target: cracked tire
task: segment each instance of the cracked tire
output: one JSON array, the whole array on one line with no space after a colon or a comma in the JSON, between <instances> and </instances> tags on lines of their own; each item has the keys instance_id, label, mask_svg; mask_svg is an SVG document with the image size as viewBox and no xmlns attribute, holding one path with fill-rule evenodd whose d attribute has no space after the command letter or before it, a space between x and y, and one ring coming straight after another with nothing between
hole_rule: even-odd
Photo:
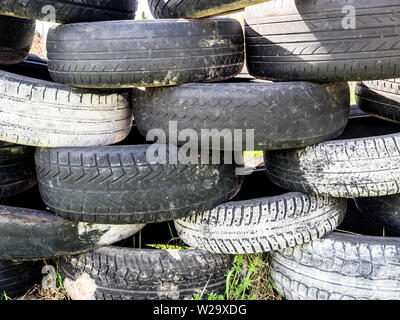
<instances>
[{"instance_id":1,"label":"cracked tire","mask_svg":"<svg viewBox=\"0 0 400 320\"><path fill-rule=\"evenodd\" d=\"M5 260L22 261L26 261L48 259L85 252L102 246L111 244L127 238L133 235L142 229L145 226L141 224L133 225L102 225L70 221L51 213L42 211L4 206L0 206L0 259Z\"/></svg>"},{"instance_id":2,"label":"cracked tire","mask_svg":"<svg viewBox=\"0 0 400 320\"><path fill-rule=\"evenodd\" d=\"M267 172L271 181L287 190L345 198L360 198L390 195L400 193L400 188L398 182L400 178L400 151L398 147L400 143L400 133L351 139L327 141L313 146L300 149L274 151L266 152L264 155Z\"/></svg>"},{"instance_id":3,"label":"cracked tire","mask_svg":"<svg viewBox=\"0 0 400 320\"><path fill-rule=\"evenodd\" d=\"M375 300L400 300L400 291L398 287L398 275L400 271L400 241L396 238L391 238L353 235L335 232L328 236L305 245L283 250L275 253L272 260L271 277L276 286L284 295L287 300Z\"/></svg>"},{"instance_id":4,"label":"cracked tire","mask_svg":"<svg viewBox=\"0 0 400 320\"><path fill-rule=\"evenodd\" d=\"M248 254L272 251L300 245L322 237L334 230L342 221L345 215L347 206L346 200L325 197L311 196L298 193L289 193L279 196L242 201L228 202L206 212L197 214L181 219L175 220L175 226L181 240L185 242L192 247L216 253L233 254Z\"/></svg>"},{"instance_id":5,"label":"cracked tire","mask_svg":"<svg viewBox=\"0 0 400 320\"><path fill-rule=\"evenodd\" d=\"M96 146L114 144L126 138L131 130L133 118L130 94L126 93L95 92L72 89L66 86L48 81L0 71L0 111L2 115L0 122L0 139L9 142L39 147Z\"/></svg>"},{"instance_id":6,"label":"cracked tire","mask_svg":"<svg viewBox=\"0 0 400 320\"><path fill-rule=\"evenodd\" d=\"M400 76L400 68L396 67L400 62L400 36L398 32L398 27L400 23L400 3L396 0L384 0L377 2L373 0L338 0L334 1L328 0L307 1L299 0L275 0L251 7L245 9L247 66L250 74L257 78L273 80L324 82L356 81L395 78ZM355 8L355 30L351 23Z\"/></svg>"},{"instance_id":7,"label":"cracked tire","mask_svg":"<svg viewBox=\"0 0 400 320\"><path fill-rule=\"evenodd\" d=\"M148 161L146 153L157 145L136 145L134 146L116 146L101 148L75 148L37 149L36 154L36 163L40 192L43 200L51 210L69 219L76 221L111 224L148 223L167 221L183 217L199 210L208 210L228 200L235 195L240 188L243 178L236 175L236 167L232 165L197 165L169 164L159 164L154 160ZM176 148L169 146L167 150L167 160L171 150L175 152ZM167 146L158 145L162 150Z\"/></svg>"},{"instance_id":8,"label":"cracked tire","mask_svg":"<svg viewBox=\"0 0 400 320\"><path fill-rule=\"evenodd\" d=\"M24 61L28 57L34 37L36 22L35 21L16 18L0 15L0 65L6 65L17 64Z\"/></svg>"},{"instance_id":9,"label":"cracked tire","mask_svg":"<svg viewBox=\"0 0 400 320\"><path fill-rule=\"evenodd\" d=\"M47 46L50 74L54 81L74 87L99 88L144 87L153 87L173 85L191 82L215 81L227 79L239 74L243 66L244 58L244 39L241 25L238 21L230 19L207 19L203 20L159 20L137 21L123 21L84 23L59 26L50 30L47 41Z\"/></svg>"},{"instance_id":10,"label":"cracked tire","mask_svg":"<svg viewBox=\"0 0 400 320\"><path fill-rule=\"evenodd\" d=\"M235 129L242 129L240 136L234 135L234 143L246 149L246 141L247 129L254 129L254 150L288 149L310 145L339 136L346 127L350 105L350 95L347 83L323 86L316 84L302 82L294 83L271 83L233 82L209 84L200 83L164 88L149 88L144 91L140 90L134 90L133 97L133 111L138 129L142 135L146 136L148 132L154 128L160 128L166 133L168 142L174 144L169 138L170 121L176 121L178 133L188 128L195 130L204 141L209 141L208 145L213 149L232 150L232 137L228 140L230 144L225 146L225 141L218 146L211 142L214 135L203 135L204 130L211 131L217 129L222 137L224 129L228 129L231 136ZM182 145L186 142L186 138L177 143Z\"/></svg>"},{"instance_id":11,"label":"cracked tire","mask_svg":"<svg viewBox=\"0 0 400 320\"><path fill-rule=\"evenodd\" d=\"M52 21L59 23L65 23L84 22L110 20L129 20L134 19L137 6L137 0L74 0L2 0L0 4L0 14L13 16L35 20Z\"/></svg>"},{"instance_id":12,"label":"cracked tire","mask_svg":"<svg viewBox=\"0 0 400 320\"><path fill-rule=\"evenodd\" d=\"M37 183L34 158L34 148L17 145L4 142L0 142L0 199L9 197L23 192L29 189Z\"/></svg>"},{"instance_id":13,"label":"cracked tire","mask_svg":"<svg viewBox=\"0 0 400 320\"><path fill-rule=\"evenodd\" d=\"M367 215L379 223L392 230L396 232L400 232L400 195L390 195L392 196L355 199L356 205L360 212Z\"/></svg>"},{"instance_id":14,"label":"cracked tire","mask_svg":"<svg viewBox=\"0 0 400 320\"><path fill-rule=\"evenodd\" d=\"M369 114L378 118L395 122L400 123L400 79L393 79L389 80L368 81L361 83L357 83L355 90L357 102L360 109Z\"/></svg>"},{"instance_id":15,"label":"cracked tire","mask_svg":"<svg viewBox=\"0 0 400 320\"><path fill-rule=\"evenodd\" d=\"M1 261L0 259L0 298L5 294L11 298L17 298L24 295L31 289L40 282L43 277L41 271L43 264L38 262L23 262Z\"/></svg>"},{"instance_id":16,"label":"cracked tire","mask_svg":"<svg viewBox=\"0 0 400 320\"><path fill-rule=\"evenodd\" d=\"M246 7L267 1L268 0L215 0L211 1L207 0L199 0L195 1L189 0L180 0L176 1L172 0L148 0L149 6L153 16L158 19L173 18L203 18L236 11Z\"/></svg>"},{"instance_id":17,"label":"cracked tire","mask_svg":"<svg viewBox=\"0 0 400 320\"><path fill-rule=\"evenodd\" d=\"M232 264L232 257L224 255L217 255L197 250L149 250L123 248L110 246L102 248L74 257L65 257L61 262L61 272L66 290L73 300L159 300L172 299L177 300L192 299L195 294L200 294L206 286L205 297L211 292L218 294L224 293L226 283L225 274ZM103 261L108 261L107 267Z\"/></svg>"}]
</instances>

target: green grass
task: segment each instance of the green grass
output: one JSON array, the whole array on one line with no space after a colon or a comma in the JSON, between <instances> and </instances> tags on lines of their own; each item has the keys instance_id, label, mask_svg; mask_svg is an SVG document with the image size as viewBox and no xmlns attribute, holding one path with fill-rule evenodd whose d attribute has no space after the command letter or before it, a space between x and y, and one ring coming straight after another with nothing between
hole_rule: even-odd
<instances>
[{"instance_id":1,"label":"green grass","mask_svg":"<svg viewBox=\"0 0 400 320\"><path fill-rule=\"evenodd\" d=\"M263 151L244 151L244 156L243 154L244 160L246 160L256 158L264 157L263 156Z\"/></svg>"},{"instance_id":2,"label":"green grass","mask_svg":"<svg viewBox=\"0 0 400 320\"><path fill-rule=\"evenodd\" d=\"M350 89L350 104L352 105L356 104L355 86L355 84L353 83L349 83Z\"/></svg>"},{"instance_id":3,"label":"green grass","mask_svg":"<svg viewBox=\"0 0 400 320\"><path fill-rule=\"evenodd\" d=\"M270 278L270 270L271 256L268 254L255 254L251 255L236 255L231 269L226 272L226 284L225 293L222 295L217 295L212 292L206 297L204 296L207 286L203 289L201 294L194 297L194 300L200 300L204 299L213 300L280 300L281 296Z\"/></svg>"}]
</instances>

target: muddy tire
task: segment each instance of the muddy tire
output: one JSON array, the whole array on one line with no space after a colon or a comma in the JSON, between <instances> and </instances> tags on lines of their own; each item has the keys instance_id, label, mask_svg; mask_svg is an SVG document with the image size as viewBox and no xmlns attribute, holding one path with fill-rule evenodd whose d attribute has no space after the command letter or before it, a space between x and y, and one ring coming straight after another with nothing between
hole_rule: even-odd
<instances>
[{"instance_id":1,"label":"muddy tire","mask_svg":"<svg viewBox=\"0 0 400 320\"><path fill-rule=\"evenodd\" d=\"M158 19L175 18L201 18L213 16L236 11L244 8L253 5L266 1L267 0L215 0L211 1L205 0L199 0L195 1L189 0L181 0L177 1L169 0L165 1L153 0L148 0L149 6L153 16Z\"/></svg>"},{"instance_id":2,"label":"muddy tire","mask_svg":"<svg viewBox=\"0 0 400 320\"><path fill-rule=\"evenodd\" d=\"M360 212L367 215L372 219L381 224L387 228L400 233L400 195L390 195L392 196L355 199L356 205Z\"/></svg>"},{"instance_id":3,"label":"muddy tire","mask_svg":"<svg viewBox=\"0 0 400 320\"><path fill-rule=\"evenodd\" d=\"M0 111L2 115L0 122L0 139L9 142L39 147L96 146L114 144L126 138L131 130L133 118L129 93L105 93L71 89L65 86L51 82L10 73L0 70Z\"/></svg>"},{"instance_id":4,"label":"muddy tire","mask_svg":"<svg viewBox=\"0 0 400 320\"><path fill-rule=\"evenodd\" d=\"M134 90L133 97L133 110L137 126L142 135L146 136L148 132L154 128L159 128L166 132L169 143L173 143L168 136L170 121L176 121L178 133L188 128L195 130L199 138L209 142L210 149L232 150L236 143L246 151L246 140L247 129L254 129L254 150L263 150L286 149L310 145L339 136L346 126L348 117L350 96L347 84L329 85L324 86L308 83L258 83L246 82L238 83L233 81L229 83L206 84L202 83L163 88L149 88L144 91L140 90ZM205 130L209 131L217 129L223 137L223 129L229 129L228 143L223 142L218 146L212 143L213 134L208 136L201 134ZM240 135L233 134L236 129L241 129ZM186 144L186 136L184 141L178 141L178 145Z\"/></svg>"},{"instance_id":5,"label":"muddy tire","mask_svg":"<svg viewBox=\"0 0 400 320\"><path fill-rule=\"evenodd\" d=\"M4 142L0 142L0 199L9 197L23 192L29 189L37 183L34 158L34 148L17 145Z\"/></svg>"},{"instance_id":6,"label":"muddy tire","mask_svg":"<svg viewBox=\"0 0 400 320\"><path fill-rule=\"evenodd\" d=\"M40 20L61 23L87 22L94 21L117 20L129 20L134 19L137 6L137 0L120 0L116 1L110 0L34 0L27 1L23 0L2 0L0 4L0 14L2 14L35 20Z\"/></svg>"},{"instance_id":7,"label":"muddy tire","mask_svg":"<svg viewBox=\"0 0 400 320\"><path fill-rule=\"evenodd\" d=\"M98 148L74 148L36 149L36 164L41 195L43 200L51 210L69 219L76 221L111 224L150 223L172 220L186 216L200 210L208 210L230 199L240 188L243 178L236 176L235 165L171 164L167 160L166 164L160 164L153 160L148 160L146 155L151 145L138 145L134 146L117 146ZM167 158L177 148L167 147ZM165 150L165 146L160 146L161 149Z\"/></svg>"},{"instance_id":8,"label":"muddy tire","mask_svg":"<svg viewBox=\"0 0 400 320\"><path fill-rule=\"evenodd\" d=\"M8 297L13 298L17 298L22 296L26 294L31 289L36 285L39 284L43 276L42 277L41 271L43 264L39 262L24 262L0 261L0 299L4 294Z\"/></svg>"},{"instance_id":9,"label":"muddy tire","mask_svg":"<svg viewBox=\"0 0 400 320\"><path fill-rule=\"evenodd\" d=\"M397 29L400 22L400 3L396 0L384 0L377 2L373 0L355 0L350 2L346 0L333 1L329 0L306 1L296 0L275 0L245 9L247 66L250 74L257 78L272 80L326 82L357 81L395 78L400 76L400 69L395 67L400 64L400 36Z\"/></svg>"},{"instance_id":10,"label":"muddy tire","mask_svg":"<svg viewBox=\"0 0 400 320\"><path fill-rule=\"evenodd\" d=\"M356 84L356 93L357 103L360 109L369 114L379 118L400 123L400 79L393 79L391 80L381 80L364 82Z\"/></svg>"},{"instance_id":11,"label":"muddy tire","mask_svg":"<svg viewBox=\"0 0 400 320\"><path fill-rule=\"evenodd\" d=\"M66 257L61 262L61 273L63 277L65 287L70 297L74 300L127 300L192 299L195 294L201 294L205 287L205 298L210 293L223 294L226 282L225 273L231 266L232 260L230 256L212 254L204 251L194 250L149 250L112 247L101 248L75 257ZM108 260L108 264L103 263Z\"/></svg>"},{"instance_id":12,"label":"muddy tire","mask_svg":"<svg viewBox=\"0 0 400 320\"><path fill-rule=\"evenodd\" d=\"M231 19L205 20L164 20L99 22L87 24L62 25L50 30L47 41L47 47L50 73L54 81L74 87L99 88L142 87L166 86L191 82L214 81L227 79L239 74L243 66L244 56L244 42L242 28L239 22Z\"/></svg>"},{"instance_id":13,"label":"muddy tire","mask_svg":"<svg viewBox=\"0 0 400 320\"><path fill-rule=\"evenodd\" d=\"M141 224L133 225L101 225L77 222L73 222L60 217L52 213L42 211L4 206L0 206L0 259L7 260L21 261L49 259L67 255L71 255L80 253L117 242L133 235L145 226Z\"/></svg>"},{"instance_id":14,"label":"muddy tire","mask_svg":"<svg viewBox=\"0 0 400 320\"><path fill-rule=\"evenodd\" d=\"M199 213L183 219L175 220L175 226L180 239L192 247L216 253L233 254L246 254L273 251L303 244L324 236L334 230L342 221L346 212L347 204L344 199L325 198L297 193L290 193L279 196L242 201L230 202L221 205L210 211Z\"/></svg>"},{"instance_id":15,"label":"muddy tire","mask_svg":"<svg viewBox=\"0 0 400 320\"><path fill-rule=\"evenodd\" d=\"M400 292L398 288L398 275L400 271L400 241L396 238L389 238L353 235L335 232L328 236L305 245L283 250L274 254L272 262L271 277L276 286L284 295L287 300L359 300L363 299L368 300L400 300Z\"/></svg>"},{"instance_id":16,"label":"muddy tire","mask_svg":"<svg viewBox=\"0 0 400 320\"><path fill-rule=\"evenodd\" d=\"M328 141L309 147L299 149L265 152L265 162L268 175L273 182L286 189L301 192L325 195L334 197L353 198L383 196L400 193L399 182L400 176L400 151L398 147L400 143L400 133L367 137L363 138Z\"/></svg>"},{"instance_id":17,"label":"muddy tire","mask_svg":"<svg viewBox=\"0 0 400 320\"><path fill-rule=\"evenodd\" d=\"M36 25L35 21L16 18L0 15L0 65L4 65L17 64L24 61L28 56L33 41Z\"/></svg>"}]
</instances>

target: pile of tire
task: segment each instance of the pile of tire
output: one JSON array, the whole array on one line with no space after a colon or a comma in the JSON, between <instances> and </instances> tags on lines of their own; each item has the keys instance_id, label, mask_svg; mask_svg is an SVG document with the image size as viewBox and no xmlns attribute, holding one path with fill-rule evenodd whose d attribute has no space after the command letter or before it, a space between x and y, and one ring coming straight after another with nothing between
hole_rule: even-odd
<instances>
[{"instance_id":1,"label":"pile of tire","mask_svg":"<svg viewBox=\"0 0 400 320\"><path fill-rule=\"evenodd\" d=\"M395 80L379 80L400 77L400 69L395 69L400 56L397 1L352 0L357 26L344 24L343 8L349 1L252 0L148 1L155 20L134 20L137 0L108 1L53 0L7 1L0 3L0 59L0 192L0 293L18 297L39 280L42 260L59 258L65 288L72 299L191 299L195 294L224 293L226 273L235 254L273 252L272 277L278 289L288 298L396 298L399 292L396 288L397 240L332 232L343 222L347 208L347 198L355 198L361 212L396 230L398 165L397 130L388 135L357 138L358 130L349 122L350 96L348 81L361 81L356 89L361 109L380 118L397 121L399 85ZM236 159L236 150L265 150L265 167L270 180L277 185L277 194L260 184L260 197L235 198L243 182L241 161L202 162L203 154L224 154ZM180 238L194 250L170 250L138 249L119 246L120 241L132 237L146 226L173 220ZM47 63L27 57L34 33L34 20L47 20L50 13L58 24L49 31L47 41ZM201 138L197 155L188 161L185 141L193 134ZM239 21L212 17L245 8L245 33ZM21 208L26 192L33 192L34 203ZM210 144L214 136L225 133L232 138ZM246 58L249 76L239 76ZM156 143L142 143L135 130L148 139ZM254 141L248 145L248 129L253 131ZM383 125L383 131L396 129ZM212 133L206 140L204 132Z\"/></svg>"}]
</instances>

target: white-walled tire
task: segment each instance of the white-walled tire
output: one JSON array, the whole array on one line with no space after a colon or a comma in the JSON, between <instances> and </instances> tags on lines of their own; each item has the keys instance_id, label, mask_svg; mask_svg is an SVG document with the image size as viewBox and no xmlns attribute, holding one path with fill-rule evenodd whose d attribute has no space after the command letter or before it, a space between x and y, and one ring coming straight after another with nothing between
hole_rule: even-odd
<instances>
[{"instance_id":1,"label":"white-walled tire","mask_svg":"<svg viewBox=\"0 0 400 320\"><path fill-rule=\"evenodd\" d=\"M286 189L301 192L319 194L335 197L353 198L383 196L400 193L400 186L398 182L400 178L400 133L386 135L352 139L328 141L312 146L300 149L265 152L265 161L268 175L273 182Z\"/></svg>"},{"instance_id":2,"label":"white-walled tire","mask_svg":"<svg viewBox=\"0 0 400 320\"><path fill-rule=\"evenodd\" d=\"M175 227L181 239L192 247L216 253L231 254L242 254L272 251L303 244L324 236L334 230L342 221L346 212L347 202L343 199L313 196L299 193L289 193L283 195L265 198L225 203L212 210L197 214L175 221Z\"/></svg>"},{"instance_id":3,"label":"white-walled tire","mask_svg":"<svg viewBox=\"0 0 400 320\"><path fill-rule=\"evenodd\" d=\"M48 81L27 77L3 71L0 71L0 140L8 142L39 147L99 146L113 144L123 140L130 132L133 117L128 93L115 93L72 89L65 86Z\"/></svg>"},{"instance_id":4,"label":"white-walled tire","mask_svg":"<svg viewBox=\"0 0 400 320\"><path fill-rule=\"evenodd\" d=\"M344 299L358 300L365 299L370 300L383 299L400 300L399 276L400 271L400 240L396 238L373 237L356 235L335 232L328 236L305 245L280 251L274 254L272 262L271 277L278 290L282 292L287 300L340 300Z\"/></svg>"}]
</instances>

